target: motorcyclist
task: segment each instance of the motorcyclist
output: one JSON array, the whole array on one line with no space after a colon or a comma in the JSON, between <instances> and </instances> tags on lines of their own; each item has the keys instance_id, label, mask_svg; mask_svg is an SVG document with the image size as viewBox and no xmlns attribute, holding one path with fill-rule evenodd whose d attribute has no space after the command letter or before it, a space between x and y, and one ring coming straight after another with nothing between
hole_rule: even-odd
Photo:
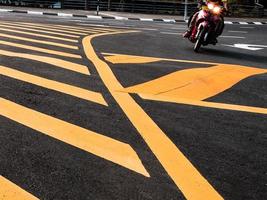
<instances>
[{"instance_id":1,"label":"motorcyclist","mask_svg":"<svg viewBox=\"0 0 267 200\"><path fill-rule=\"evenodd\" d=\"M198 0L198 7L201 11L203 5L207 5L210 2L215 2L219 4L224 7L227 12L228 9L227 0ZM192 34L193 29L196 23L197 17L199 13L199 11L195 13L194 13L191 20L189 27L189 29L182 35L186 38L189 38ZM218 34L219 36L222 33L223 25L220 26L222 26L221 29Z\"/></svg>"}]
</instances>

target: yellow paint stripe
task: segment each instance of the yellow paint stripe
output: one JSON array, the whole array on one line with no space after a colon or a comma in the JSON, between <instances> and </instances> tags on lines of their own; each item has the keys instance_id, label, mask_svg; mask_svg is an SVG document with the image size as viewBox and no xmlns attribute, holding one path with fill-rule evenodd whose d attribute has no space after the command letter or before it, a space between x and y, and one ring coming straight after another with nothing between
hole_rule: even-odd
<instances>
[{"instance_id":1,"label":"yellow paint stripe","mask_svg":"<svg viewBox=\"0 0 267 200\"><path fill-rule=\"evenodd\" d=\"M51 57L41 56L31 54L17 53L9 51L1 50L0 48L0 55L8 56L13 57L24 58L34 60L45 63L53 65L60 68L66 69L79 73L87 75L90 75L90 73L87 67L83 65L78 64L60 59Z\"/></svg>"},{"instance_id":2,"label":"yellow paint stripe","mask_svg":"<svg viewBox=\"0 0 267 200\"><path fill-rule=\"evenodd\" d=\"M70 95L89 101L103 105L107 106L107 104L102 95L99 93L91 91L77 87L66 84L51 80L32 75L16 70L12 69L2 66L0 66L0 74L19 80L29 83L53 90Z\"/></svg>"},{"instance_id":3,"label":"yellow paint stripe","mask_svg":"<svg viewBox=\"0 0 267 200\"><path fill-rule=\"evenodd\" d=\"M106 86L129 119L134 125L153 152L164 168L188 200L200 200L204 199L215 200L221 200L223 199L218 193L198 171L157 125L133 99L129 94L125 93L117 92L123 88L122 86L116 78L109 66L97 56L91 43L91 40L96 37L107 35L116 33L107 33L103 34L99 34L85 37L83 41L84 50L88 59L92 61ZM118 32L115 34L122 33L130 33L125 31L126 32Z\"/></svg>"},{"instance_id":4,"label":"yellow paint stripe","mask_svg":"<svg viewBox=\"0 0 267 200\"><path fill-rule=\"evenodd\" d=\"M86 35L92 33L96 33L106 31L104 30L100 31L102 30L89 29L91 30L87 29L87 30L80 29L76 27L63 26L59 25L51 24L45 24L39 25L41 24L27 23L24 22L19 24L27 24L38 27L49 28L53 27L55 29L59 30L63 32L64 31L68 31L74 33L82 33Z\"/></svg>"},{"instance_id":5,"label":"yellow paint stripe","mask_svg":"<svg viewBox=\"0 0 267 200\"><path fill-rule=\"evenodd\" d=\"M6 179L2 176L0 176L0 200L37 200L39 199L35 197L18 186Z\"/></svg>"},{"instance_id":6,"label":"yellow paint stripe","mask_svg":"<svg viewBox=\"0 0 267 200\"><path fill-rule=\"evenodd\" d=\"M99 32L114 31L115 31L115 29L109 28L105 28L99 27L101 28L93 27L84 28L82 27L74 26L58 25L59 24L55 25L54 26L62 28L69 28L67 29L71 28L72 30L72 28L76 30L88 32L92 31Z\"/></svg>"},{"instance_id":7,"label":"yellow paint stripe","mask_svg":"<svg viewBox=\"0 0 267 200\"><path fill-rule=\"evenodd\" d=\"M50 26L40 25L41 24L36 24L21 22L17 22L14 24L19 25L25 27L29 27L36 28L44 30L51 30L55 32L64 33L72 34L77 35L87 35L86 33L82 33L77 31L71 31L59 29L56 29ZM13 22L12 23L13 25Z\"/></svg>"},{"instance_id":8,"label":"yellow paint stripe","mask_svg":"<svg viewBox=\"0 0 267 200\"><path fill-rule=\"evenodd\" d=\"M115 55L111 56L105 56L105 60L114 64L141 64L155 62L161 61L161 59L157 58L153 58L137 56L120 55Z\"/></svg>"},{"instance_id":9,"label":"yellow paint stripe","mask_svg":"<svg viewBox=\"0 0 267 200\"><path fill-rule=\"evenodd\" d=\"M47 41L37 40L24 37L22 37L11 35L0 33L0 37L2 37L14 39L25 41L37 43L42 44L56 46L65 48L78 50L78 47L77 46L67 45L60 43L51 42Z\"/></svg>"},{"instance_id":10,"label":"yellow paint stripe","mask_svg":"<svg viewBox=\"0 0 267 200\"><path fill-rule=\"evenodd\" d=\"M44 53L51 54L59 56L69 57L72 58L76 58L81 59L82 57L80 55L74 54L58 51L48 49L37 47L26 45L21 44L17 43L9 42L1 40L0 41L0 45L5 45L14 47L24 49L36 51Z\"/></svg>"},{"instance_id":11,"label":"yellow paint stripe","mask_svg":"<svg viewBox=\"0 0 267 200\"><path fill-rule=\"evenodd\" d=\"M176 98L172 98L167 96L159 95L140 94L138 95L144 99L159 101L176 103L181 104L197 106L204 107L219 109L231 110L236 111L246 112L262 114L267 114L267 108L254 107L248 106L238 105L230 104L218 103L202 101L195 100L189 99Z\"/></svg>"},{"instance_id":12,"label":"yellow paint stripe","mask_svg":"<svg viewBox=\"0 0 267 200\"><path fill-rule=\"evenodd\" d=\"M42 133L76 147L93 154L112 162L127 168L143 175L149 178L149 175L138 156L131 146L127 144L97 133L77 126L55 118L36 111L30 109L7 100L0 98L0 115L10 119Z\"/></svg>"},{"instance_id":13,"label":"yellow paint stripe","mask_svg":"<svg viewBox=\"0 0 267 200\"><path fill-rule=\"evenodd\" d=\"M150 60L151 62L164 61L176 62L185 63L199 64L210 65L218 65L222 63L207 62L197 61L190 60L172 59L164 58L154 57L144 56L128 55L124 54L106 53L102 53L103 55L110 56L117 56L124 57L124 59L120 61L119 59L114 59L117 57L112 58L112 59L110 58L113 64L121 64L125 63L126 65L130 60L131 62L131 57L136 60L138 59L147 61L144 63L149 63L148 61ZM128 57L128 60L125 58ZM139 63L141 63L140 60Z\"/></svg>"},{"instance_id":14,"label":"yellow paint stripe","mask_svg":"<svg viewBox=\"0 0 267 200\"><path fill-rule=\"evenodd\" d=\"M17 28L12 27L14 28L8 28L10 29L4 28L0 28L0 31L4 31L8 32L17 33L25 35L27 35L39 37L52 39L57 40L69 42L76 43L78 43L78 40L71 39L59 37L48 35L34 33L25 31L21 31L15 30ZM0 27L2 26L1 24Z\"/></svg>"},{"instance_id":15,"label":"yellow paint stripe","mask_svg":"<svg viewBox=\"0 0 267 200\"><path fill-rule=\"evenodd\" d=\"M68 37L73 38L78 38L81 36L75 35L74 35L62 33L51 31L44 30L40 30L40 29L39 27L37 31L36 27L35 29L31 28L28 28L18 24L17 23L14 28L14 24L12 25L10 25L7 23L0 22L0 26L3 27L13 28L21 30L25 30L41 33L51 34L55 35Z\"/></svg>"}]
</instances>

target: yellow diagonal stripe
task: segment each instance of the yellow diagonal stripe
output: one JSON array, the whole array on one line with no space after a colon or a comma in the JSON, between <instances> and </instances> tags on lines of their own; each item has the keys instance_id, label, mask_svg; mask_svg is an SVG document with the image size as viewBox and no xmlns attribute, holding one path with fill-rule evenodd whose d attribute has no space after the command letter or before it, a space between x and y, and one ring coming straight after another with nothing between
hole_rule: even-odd
<instances>
[{"instance_id":1,"label":"yellow diagonal stripe","mask_svg":"<svg viewBox=\"0 0 267 200\"><path fill-rule=\"evenodd\" d=\"M78 38L81 36L77 35L73 35L64 33L61 33L53 31L44 30L40 30L40 28L38 28L38 30L35 28L31 28L23 27L22 25L16 24L16 26L12 25L10 25L7 23L0 22L0 26L3 27L13 28L21 30L25 30L41 33L51 34L56 35L68 37L74 38Z\"/></svg>"},{"instance_id":2,"label":"yellow diagonal stripe","mask_svg":"<svg viewBox=\"0 0 267 200\"><path fill-rule=\"evenodd\" d=\"M17 53L9 51L1 50L0 48L0 55L4 55L6 56L22 58L29 59L45 63L53 65L60 68L66 69L83 74L88 75L90 75L90 73L87 67L83 65L74 63L69 61L66 61L61 59L50 57L44 56L40 56L31 54Z\"/></svg>"},{"instance_id":3,"label":"yellow diagonal stripe","mask_svg":"<svg viewBox=\"0 0 267 200\"><path fill-rule=\"evenodd\" d=\"M223 199L219 193L218 193L192 164L149 116L147 114L135 101L129 94L118 92L123 89L123 88L108 65L98 57L91 43L93 38L110 34L129 33L129 31L121 32L98 34L85 37L83 41L84 50L88 59L92 61L96 68L101 78L113 97L115 99L126 115L138 131L155 155L164 168L181 191L188 200L221 200Z\"/></svg>"},{"instance_id":4,"label":"yellow diagonal stripe","mask_svg":"<svg viewBox=\"0 0 267 200\"><path fill-rule=\"evenodd\" d=\"M14 30L19 28L12 28L0 28L0 31L4 31L8 32L17 33L25 35L27 35L39 37L52 39L56 40L65 41L69 42L76 43L79 41L77 40L71 39L59 37L48 35L47 35L36 33L29 32L25 31L22 31ZM0 27L5 27L2 25L0 25Z\"/></svg>"},{"instance_id":5,"label":"yellow diagonal stripe","mask_svg":"<svg viewBox=\"0 0 267 200\"><path fill-rule=\"evenodd\" d=\"M82 58L81 56L77 54L73 54L60 51L52 50L38 47L27 45L17 43L9 42L1 40L0 41L0 45L12 46L13 47L24 49L36 51L49 54L53 54L54 55L67 57L74 58L78 58L78 59Z\"/></svg>"},{"instance_id":6,"label":"yellow diagonal stripe","mask_svg":"<svg viewBox=\"0 0 267 200\"><path fill-rule=\"evenodd\" d=\"M61 141L76 147L93 154L124 167L148 177L149 175L139 158L135 151L131 147L130 145L124 143L83 128L77 126L55 118L30 109L7 100L0 98L0 115L10 119L42 133ZM1 186L0 189L1 192Z\"/></svg>"},{"instance_id":7,"label":"yellow diagonal stripe","mask_svg":"<svg viewBox=\"0 0 267 200\"><path fill-rule=\"evenodd\" d=\"M246 112L262 114L267 114L267 108L254 107L250 106L237 105L231 104L221 103L202 101L192 99L174 98L168 96L160 95L140 94L138 95L144 99L159 101L175 103L189 105L204 107L219 109Z\"/></svg>"},{"instance_id":8,"label":"yellow diagonal stripe","mask_svg":"<svg viewBox=\"0 0 267 200\"><path fill-rule=\"evenodd\" d=\"M40 86L49 89L53 90L70 95L86 100L103 105L107 106L107 104L102 95L99 93L91 91L77 87L66 84L51 80L32 75L16 70L12 69L2 66L0 66L0 74L22 81Z\"/></svg>"},{"instance_id":9,"label":"yellow diagonal stripe","mask_svg":"<svg viewBox=\"0 0 267 200\"><path fill-rule=\"evenodd\" d=\"M0 176L0 200L37 200L39 199L35 197L18 186L6 179L2 176Z\"/></svg>"},{"instance_id":10,"label":"yellow diagonal stripe","mask_svg":"<svg viewBox=\"0 0 267 200\"><path fill-rule=\"evenodd\" d=\"M77 35L86 35L88 34L76 31L71 31L59 29L56 29L50 26L40 25L42 24L37 24L22 22L15 22L16 25L19 25L25 27L29 27L36 28L44 30L48 30L61 33L65 33ZM13 21L12 24L14 25Z\"/></svg>"},{"instance_id":11,"label":"yellow diagonal stripe","mask_svg":"<svg viewBox=\"0 0 267 200\"><path fill-rule=\"evenodd\" d=\"M78 50L78 47L76 46L68 45L60 43L51 42L47 41L39 40L23 37L22 37L11 35L0 33L0 37L2 37L14 39L25 41L37 43L48 45L56 46L65 48Z\"/></svg>"}]
</instances>

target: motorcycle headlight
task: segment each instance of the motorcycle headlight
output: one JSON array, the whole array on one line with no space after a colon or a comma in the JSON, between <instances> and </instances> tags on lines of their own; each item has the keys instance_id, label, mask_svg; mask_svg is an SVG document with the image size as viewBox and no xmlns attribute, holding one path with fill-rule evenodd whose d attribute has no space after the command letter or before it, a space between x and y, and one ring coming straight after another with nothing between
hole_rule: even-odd
<instances>
[{"instance_id":1,"label":"motorcycle headlight","mask_svg":"<svg viewBox=\"0 0 267 200\"><path fill-rule=\"evenodd\" d=\"M219 14L221 12L221 8L217 6L213 8L213 12L216 14Z\"/></svg>"},{"instance_id":2,"label":"motorcycle headlight","mask_svg":"<svg viewBox=\"0 0 267 200\"><path fill-rule=\"evenodd\" d=\"M214 4L210 3L207 4L209 5L207 5L210 10L213 10L214 8Z\"/></svg>"}]
</instances>

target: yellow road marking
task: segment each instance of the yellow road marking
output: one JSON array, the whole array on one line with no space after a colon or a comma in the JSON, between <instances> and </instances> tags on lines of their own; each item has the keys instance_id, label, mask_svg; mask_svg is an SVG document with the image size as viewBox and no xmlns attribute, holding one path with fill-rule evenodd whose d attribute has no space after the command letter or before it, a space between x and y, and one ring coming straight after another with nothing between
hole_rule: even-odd
<instances>
[{"instance_id":1,"label":"yellow road marking","mask_svg":"<svg viewBox=\"0 0 267 200\"><path fill-rule=\"evenodd\" d=\"M28 28L21 26L23 25L16 24L14 28L14 24L12 25L10 25L7 23L0 22L0 26L3 27L7 27L16 29L25 30L41 33L51 34L56 35L68 37L74 38L78 38L81 36L75 35L67 34L51 31L44 30L40 30L40 28L38 28L38 30L32 28Z\"/></svg>"},{"instance_id":2,"label":"yellow road marking","mask_svg":"<svg viewBox=\"0 0 267 200\"><path fill-rule=\"evenodd\" d=\"M34 33L25 31L21 31L15 30L13 30L17 28L12 27L14 28L8 28L10 29L4 28L0 28L0 30L8 32L17 33L27 35L39 37L52 39L64 41L76 43L78 43L78 40L71 39L59 37L48 35ZM0 27L2 26L1 24Z\"/></svg>"},{"instance_id":3,"label":"yellow road marking","mask_svg":"<svg viewBox=\"0 0 267 200\"><path fill-rule=\"evenodd\" d=\"M108 106L102 95L99 93L91 91L77 87L66 84L51 80L32 75L16 70L12 69L2 66L0 66L0 74L19 80L29 83L53 90L70 95L86 100L103 105Z\"/></svg>"},{"instance_id":4,"label":"yellow road marking","mask_svg":"<svg viewBox=\"0 0 267 200\"><path fill-rule=\"evenodd\" d=\"M131 64L129 63L136 64L140 63L139 64L155 62L161 61L162 60L158 58L148 57L135 56L121 55L112 55L110 56L105 56L105 60L114 64L125 64L123 63Z\"/></svg>"},{"instance_id":5,"label":"yellow road marking","mask_svg":"<svg viewBox=\"0 0 267 200\"><path fill-rule=\"evenodd\" d=\"M130 62L133 63L133 59L134 60L138 61L138 63L143 63L141 62L142 60L146 61L144 63L149 63L149 61L153 62L162 61L166 61L184 63L200 64L211 65L218 65L222 63L206 62L200 61L186 60L174 59L162 58L145 56L127 55L123 54L107 53L102 53L102 54L107 56L108 59L110 59L113 64L126 64ZM118 59L120 58L124 58L122 60ZM109 58L108 57L112 56L113 57Z\"/></svg>"},{"instance_id":6,"label":"yellow road marking","mask_svg":"<svg viewBox=\"0 0 267 200\"><path fill-rule=\"evenodd\" d=\"M172 98L168 96L167 97L163 95L154 95L144 94L140 94L138 95L144 99L159 101L175 103L189 105L205 107L213 108L217 109L221 109L237 111L254 113L263 114L267 114L267 108L254 107L248 106L238 105L221 103L209 102L196 100L192 99Z\"/></svg>"},{"instance_id":7,"label":"yellow road marking","mask_svg":"<svg viewBox=\"0 0 267 200\"><path fill-rule=\"evenodd\" d=\"M21 22L17 22L14 24L25 27L29 27L36 28L44 30L51 30L55 32L63 33L67 33L77 35L88 35L85 33L75 31L71 31L59 29L56 29L50 26L40 25L41 24L36 24ZM14 26L13 22L12 23Z\"/></svg>"},{"instance_id":8,"label":"yellow road marking","mask_svg":"<svg viewBox=\"0 0 267 200\"><path fill-rule=\"evenodd\" d=\"M16 185L3 177L4 176L0 176L0 200L37 200L39 199L35 197L21 188Z\"/></svg>"},{"instance_id":9,"label":"yellow road marking","mask_svg":"<svg viewBox=\"0 0 267 200\"><path fill-rule=\"evenodd\" d=\"M123 88L107 64L99 58L95 52L91 42L93 38L106 35L124 33L130 33L125 31L126 32L105 33L88 36L83 39L84 50L88 59L92 61L106 86L129 119L140 133L143 138L167 172L188 200L221 200L223 199L182 153L156 124L134 100L128 93L117 92Z\"/></svg>"},{"instance_id":10,"label":"yellow road marking","mask_svg":"<svg viewBox=\"0 0 267 200\"><path fill-rule=\"evenodd\" d=\"M48 45L56 46L65 48L78 50L78 47L77 46L67 45L60 43L58 43L46 41L39 40L27 38L26 37L22 37L11 35L0 33L0 37L10 38L19 40L31 42L43 44Z\"/></svg>"},{"instance_id":11,"label":"yellow road marking","mask_svg":"<svg viewBox=\"0 0 267 200\"><path fill-rule=\"evenodd\" d=\"M267 69L261 69L257 68L247 67L236 65L229 65L221 64L213 67L201 68L196 68L181 70L175 72L161 77L151 81L126 88L123 91L131 93L138 93L154 95L160 95L174 99L181 99L203 100L209 98L218 94L228 89L233 86L237 83L244 79L257 74L267 73Z\"/></svg>"},{"instance_id":12,"label":"yellow road marking","mask_svg":"<svg viewBox=\"0 0 267 200\"><path fill-rule=\"evenodd\" d=\"M0 97L0 115L10 119L42 133L59 140L76 147L93 154L112 162L122 166L133 171L141 174L149 178L149 175L135 151L134 151L130 145L113 139L108 137L86 129L77 126L55 118L33 110L4 99Z\"/></svg>"},{"instance_id":13,"label":"yellow road marking","mask_svg":"<svg viewBox=\"0 0 267 200\"><path fill-rule=\"evenodd\" d=\"M83 65L71 62L56 58L44 56L40 56L31 54L18 53L9 51L1 50L0 48L0 55L3 55L13 57L24 58L34 60L45 63L53 65L60 68L66 69L79 73L87 75L90 75L90 73L87 67Z\"/></svg>"},{"instance_id":14,"label":"yellow road marking","mask_svg":"<svg viewBox=\"0 0 267 200\"><path fill-rule=\"evenodd\" d=\"M13 47L25 49L30 50L36 51L44 53L56 55L61 56L75 58L80 58L78 59L82 58L81 56L77 54L73 54L59 51L53 50L37 47L26 45L10 42L5 41L1 40L0 39L0 44L9 46L13 46Z\"/></svg>"},{"instance_id":15,"label":"yellow road marking","mask_svg":"<svg viewBox=\"0 0 267 200\"><path fill-rule=\"evenodd\" d=\"M99 27L100 28L96 27L91 27L85 28L76 26L72 26L60 25L56 24L58 25L54 25L54 26L62 28L74 28L75 30L84 31L90 32L92 30L96 32L102 32L111 31L115 31L115 29L107 28L105 28Z\"/></svg>"},{"instance_id":16,"label":"yellow road marking","mask_svg":"<svg viewBox=\"0 0 267 200\"><path fill-rule=\"evenodd\" d=\"M69 31L73 33L82 33L86 35L90 33L97 33L107 31L104 29L105 30L99 29L100 30L94 29L81 29L77 27L64 26L60 25L50 24L45 24L39 25L41 24L28 23L22 22L24 23L18 22L21 24L27 24L40 27L49 28L53 27L55 29L65 31ZM108 30L110 31L109 28Z\"/></svg>"}]
</instances>

